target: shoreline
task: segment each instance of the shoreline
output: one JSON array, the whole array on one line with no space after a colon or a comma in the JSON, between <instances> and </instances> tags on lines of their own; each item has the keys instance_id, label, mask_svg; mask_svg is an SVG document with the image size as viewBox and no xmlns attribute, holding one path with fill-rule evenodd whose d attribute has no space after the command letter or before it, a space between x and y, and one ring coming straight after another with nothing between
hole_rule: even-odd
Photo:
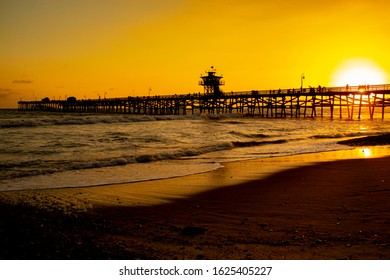
<instances>
[{"instance_id":1,"label":"shoreline","mask_svg":"<svg viewBox=\"0 0 390 280\"><path fill-rule=\"evenodd\" d=\"M387 230L390 223L390 211L387 206L390 202L390 174L386 171L390 161L390 147L365 147L349 150L225 163L224 167L210 172L169 179L96 187L0 192L1 212L6 214L1 218L0 245L5 249L0 255L0 259L390 259L390 237ZM371 158L380 155L387 157Z\"/></svg>"},{"instance_id":2,"label":"shoreline","mask_svg":"<svg viewBox=\"0 0 390 280\"><path fill-rule=\"evenodd\" d=\"M132 181L95 183L91 185L86 184L82 185L72 186L68 185L64 186L53 186L36 187L42 181L35 181L27 188L21 187L19 183L16 187L1 188L0 193L7 192L12 192L35 191L55 189L78 189L127 185L173 179L214 172L214 171L226 166L238 164L241 162L276 162L284 167L287 158L288 165L283 168L290 168L300 164L302 162L315 162L325 160L347 159L367 157L375 157L379 156L390 155L390 152L384 151L383 147L377 147L385 144L371 145L366 145L365 151L358 151L356 149L359 144L359 139L354 139L350 140L340 141L339 143L345 142L346 149L317 152L301 153L289 155L284 155L272 156L261 158L240 159L223 162L219 162L209 163L207 169L203 168L199 168L199 170L188 173L185 171L180 174L150 179L141 179ZM57 174L55 172L52 177L49 178L49 182L55 183ZM86 172L96 172L96 176L102 176L99 173L99 168L95 169L92 169ZM126 170L126 165L124 170L117 170L117 172L129 172L132 170ZM279 170L277 167L274 171L274 167L272 167L273 172ZM353 148L347 148L347 146L356 146ZM369 154L367 154L367 149L370 149ZM265 168L270 170L270 165ZM119 165L114 168L121 168ZM87 170L81 170L81 172L85 172ZM259 173L257 169L254 173ZM371 138L371 136L363 138ZM390 146L390 138L388 142ZM363 144L367 144L367 142L363 142ZM45 174L42 176L46 176L49 174ZM169 166L169 161L166 166Z\"/></svg>"}]
</instances>

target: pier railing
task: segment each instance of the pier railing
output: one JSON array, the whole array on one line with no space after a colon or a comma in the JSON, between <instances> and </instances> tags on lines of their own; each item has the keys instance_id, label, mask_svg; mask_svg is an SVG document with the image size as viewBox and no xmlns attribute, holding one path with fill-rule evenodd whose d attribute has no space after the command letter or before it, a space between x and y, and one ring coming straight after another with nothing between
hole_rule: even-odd
<instances>
[{"instance_id":1,"label":"pier railing","mask_svg":"<svg viewBox=\"0 0 390 280\"><path fill-rule=\"evenodd\" d=\"M390 106L390 84L383 85L370 85L335 87L319 87L260 90L233 92L226 92L215 95L209 95L197 93L191 94L183 94L128 97L80 100L69 98L65 100L50 100L46 98L40 101L18 101L18 110L99 113L149 114L151 115L210 114L234 113L239 114L254 115L267 118L302 117L359 118L366 117L371 119L376 118L384 119Z\"/></svg>"}]
</instances>

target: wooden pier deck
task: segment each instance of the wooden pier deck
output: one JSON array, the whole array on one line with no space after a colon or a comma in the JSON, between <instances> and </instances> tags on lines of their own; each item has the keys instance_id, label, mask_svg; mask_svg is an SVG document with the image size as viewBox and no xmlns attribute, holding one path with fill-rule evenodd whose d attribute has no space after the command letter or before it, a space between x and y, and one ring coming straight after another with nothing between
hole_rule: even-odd
<instances>
[{"instance_id":1,"label":"wooden pier deck","mask_svg":"<svg viewBox=\"0 0 390 280\"><path fill-rule=\"evenodd\" d=\"M98 99L78 100L72 97L65 100L50 100L46 98L40 101L18 101L18 109L25 111L46 111L92 113L113 113L132 114L165 115L208 114L239 114L252 115L267 118L282 118L319 117L360 119L364 116L371 119L378 118L384 119L390 112L390 84L378 85L347 87L287 89L222 93L217 95L199 94L170 95Z\"/></svg>"}]
</instances>

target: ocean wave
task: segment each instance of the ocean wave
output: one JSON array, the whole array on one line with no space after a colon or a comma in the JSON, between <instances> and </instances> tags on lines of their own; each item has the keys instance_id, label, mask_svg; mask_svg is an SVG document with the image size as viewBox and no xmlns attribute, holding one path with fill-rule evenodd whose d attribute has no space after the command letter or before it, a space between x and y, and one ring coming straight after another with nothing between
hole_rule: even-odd
<instances>
[{"instance_id":1,"label":"ocean wave","mask_svg":"<svg viewBox=\"0 0 390 280\"><path fill-rule=\"evenodd\" d=\"M236 118L242 118L243 116L244 115L236 114L223 113L221 114L207 114L201 115L208 119L213 120L221 120L223 121L227 119Z\"/></svg>"},{"instance_id":2,"label":"ocean wave","mask_svg":"<svg viewBox=\"0 0 390 280\"><path fill-rule=\"evenodd\" d=\"M333 134L324 134L314 135L308 138L313 139L335 139L349 137L355 137L364 135L365 134L360 132L350 133L345 133L337 132Z\"/></svg>"},{"instance_id":3,"label":"ocean wave","mask_svg":"<svg viewBox=\"0 0 390 280\"><path fill-rule=\"evenodd\" d=\"M280 139L282 140L264 141L249 141L247 142L243 141L243 142L238 141L234 141L231 143L235 146L233 147L252 147L265 145L274 144L283 144L289 142L286 140L284 140Z\"/></svg>"},{"instance_id":4,"label":"ocean wave","mask_svg":"<svg viewBox=\"0 0 390 280\"><path fill-rule=\"evenodd\" d=\"M265 138L270 137L270 136L263 133L246 133L238 131L230 131L229 134L236 136L238 136L246 138Z\"/></svg>"},{"instance_id":5,"label":"ocean wave","mask_svg":"<svg viewBox=\"0 0 390 280\"><path fill-rule=\"evenodd\" d=\"M0 128L7 128L26 127L41 126L48 125L48 123L44 121L40 120L31 120L25 119L27 120L22 119L19 119L15 120L0 120Z\"/></svg>"},{"instance_id":6,"label":"ocean wave","mask_svg":"<svg viewBox=\"0 0 390 280\"><path fill-rule=\"evenodd\" d=\"M26 116L25 118L5 119L0 119L0 128L7 128L30 127L44 126L63 125L78 125L101 124L125 123L144 122L162 121L179 120L190 120L207 119L207 116L199 115L176 116L164 115L127 115L123 114L113 115L91 114L73 115L75 114L48 114L48 116L31 118L31 116Z\"/></svg>"},{"instance_id":7,"label":"ocean wave","mask_svg":"<svg viewBox=\"0 0 390 280\"><path fill-rule=\"evenodd\" d=\"M199 156L205 154L224 150L228 150L234 148L234 144L231 142L225 141L227 142L222 142L214 144L215 145L206 146L183 148L175 151L152 154L146 154L135 156L134 158L137 163L143 163L157 161L165 160L180 159L184 157L192 157Z\"/></svg>"}]
</instances>

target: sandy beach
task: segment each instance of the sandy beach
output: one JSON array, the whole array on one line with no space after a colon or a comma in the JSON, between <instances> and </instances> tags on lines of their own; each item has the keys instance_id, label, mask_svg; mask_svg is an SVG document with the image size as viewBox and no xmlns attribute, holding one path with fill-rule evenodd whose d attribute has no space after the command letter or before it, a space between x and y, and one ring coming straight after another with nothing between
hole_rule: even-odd
<instances>
[{"instance_id":1,"label":"sandy beach","mask_svg":"<svg viewBox=\"0 0 390 280\"><path fill-rule=\"evenodd\" d=\"M353 150L273 158L253 161L231 162L212 172L171 179L119 185L84 188L14 191L0 192L0 259L279 259L335 259L390 259L390 156L390 148L384 146L366 148L360 147Z\"/></svg>"}]
</instances>

